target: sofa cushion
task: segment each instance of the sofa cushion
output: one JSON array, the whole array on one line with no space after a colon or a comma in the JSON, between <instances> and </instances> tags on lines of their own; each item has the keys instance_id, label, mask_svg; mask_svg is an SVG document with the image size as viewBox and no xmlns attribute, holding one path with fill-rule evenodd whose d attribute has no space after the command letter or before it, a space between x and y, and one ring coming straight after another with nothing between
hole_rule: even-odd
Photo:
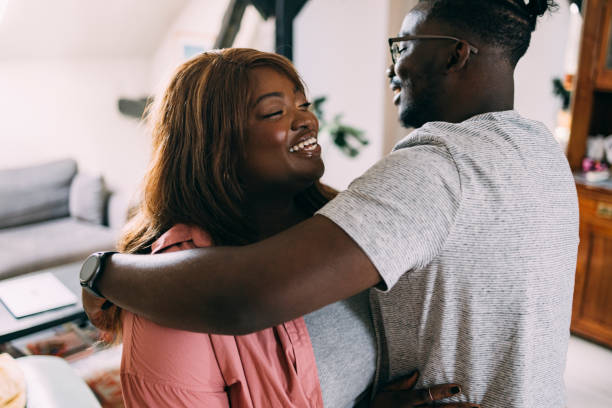
<instances>
[{"instance_id":1,"label":"sofa cushion","mask_svg":"<svg viewBox=\"0 0 612 408\"><path fill-rule=\"evenodd\" d=\"M81 220L101 225L104 221L105 203L107 196L107 192L104 186L103 180L101 176L93 176L79 172L73 179L70 187L69 202L69 206L70 216Z\"/></svg>"},{"instance_id":2,"label":"sofa cushion","mask_svg":"<svg viewBox=\"0 0 612 408\"><path fill-rule=\"evenodd\" d=\"M21 168L0 170L0 228L3 228L68 216L68 201L70 184L77 170L76 162L70 158L45 164Z\"/></svg>"},{"instance_id":3,"label":"sofa cushion","mask_svg":"<svg viewBox=\"0 0 612 408\"><path fill-rule=\"evenodd\" d=\"M89 223L67 217L60 219L0 230L0 279L1 279L66 263L83 260L91 253L101 250L113 250L117 232L106 227Z\"/></svg>"}]
</instances>

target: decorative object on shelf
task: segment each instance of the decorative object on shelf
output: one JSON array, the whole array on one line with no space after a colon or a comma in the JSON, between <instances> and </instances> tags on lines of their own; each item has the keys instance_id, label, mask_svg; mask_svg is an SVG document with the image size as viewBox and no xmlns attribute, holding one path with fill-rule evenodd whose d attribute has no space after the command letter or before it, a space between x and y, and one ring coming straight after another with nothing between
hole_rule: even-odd
<instances>
[{"instance_id":1,"label":"decorative object on shelf","mask_svg":"<svg viewBox=\"0 0 612 408\"><path fill-rule=\"evenodd\" d=\"M606 164L602 162L596 161L591 160L593 159L585 158L583 161L583 168L585 179L590 182L599 182L608 180L610 176L609 170Z\"/></svg>"},{"instance_id":2,"label":"decorative object on shelf","mask_svg":"<svg viewBox=\"0 0 612 408\"><path fill-rule=\"evenodd\" d=\"M586 156L591 159L595 161L602 161L605 159L604 136L602 135L597 135L595 136L590 136L587 141L587 152Z\"/></svg>"},{"instance_id":3,"label":"decorative object on shelf","mask_svg":"<svg viewBox=\"0 0 612 408\"><path fill-rule=\"evenodd\" d=\"M356 157L361 151L361 149L369 144L369 140L364 135L364 131L342 123L342 114L336 114L331 122L325 120L324 114L322 106L328 97L321 96L314 99L313 104L313 110L320 123L320 133L325 132L329 133L334 144L344 153L350 157Z\"/></svg>"},{"instance_id":4,"label":"decorative object on shelf","mask_svg":"<svg viewBox=\"0 0 612 408\"><path fill-rule=\"evenodd\" d=\"M605 138L603 135L596 135L588 138L587 143L587 155L582 162L582 167L586 180L592 182L598 182L607 180L610 176L609 168L609 164L612 158L612 135Z\"/></svg>"},{"instance_id":5,"label":"decorative object on shelf","mask_svg":"<svg viewBox=\"0 0 612 408\"><path fill-rule=\"evenodd\" d=\"M604 138L604 140L603 144L605 152L606 160L608 164L612 164L612 134L611 134Z\"/></svg>"}]
</instances>

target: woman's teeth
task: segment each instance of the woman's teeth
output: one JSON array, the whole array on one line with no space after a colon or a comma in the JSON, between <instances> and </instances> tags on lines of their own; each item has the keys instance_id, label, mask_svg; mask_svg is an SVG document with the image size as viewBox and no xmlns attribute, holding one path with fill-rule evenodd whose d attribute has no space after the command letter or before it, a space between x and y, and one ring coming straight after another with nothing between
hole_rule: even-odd
<instances>
[{"instance_id":1,"label":"woman's teeth","mask_svg":"<svg viewBox=\"0 0 612 408\"><path fill-rule=\"evenodd\" d=\"M307 151L312 150L316 147L317 143L317 139L316 137L312 137L308 139L291 147L290 146L289 152L297 152L301 150L303 150Z\"/></svg>"}]
</instances>

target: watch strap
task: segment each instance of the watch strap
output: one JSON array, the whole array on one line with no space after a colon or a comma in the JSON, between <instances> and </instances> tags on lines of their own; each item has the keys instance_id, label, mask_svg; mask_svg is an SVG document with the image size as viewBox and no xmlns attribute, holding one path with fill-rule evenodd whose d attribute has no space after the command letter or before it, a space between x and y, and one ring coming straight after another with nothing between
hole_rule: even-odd
<instances>
[{"instance_id":1,"label":"watch strap","mask_svg":"<svg viewBox=\"0 0 612 408\"><path fill-rule=\"evenodd\" d=\"M103 252L100 252L96 254L98 257L99 262L98 266L96 270L91 277L87 282L87 288L95 295L99 297L104 298L104 297L99 291L96 287L96 281L101 275L105 266L106 261L108 257L113 254L118 253L117 251L107 251Z\"/></svg>"}]
</instances>

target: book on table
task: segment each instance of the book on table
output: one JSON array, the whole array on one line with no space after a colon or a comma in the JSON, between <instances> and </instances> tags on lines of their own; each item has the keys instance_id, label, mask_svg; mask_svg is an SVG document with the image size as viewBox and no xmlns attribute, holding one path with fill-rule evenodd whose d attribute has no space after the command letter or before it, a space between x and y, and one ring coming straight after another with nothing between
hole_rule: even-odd
<instances>
[{"instance_id":1,"label":"book on table","mask_svg":"<svg viewBox=\"0 0 612 408\"><path fill-rule=\"evenodd\" d=\"M15 318L20 318L76 304L78 300L77 296L72 292L55 276L52 273L48 272L34 275L8 279L0 281L0 300Z\"/></svg>"}]
</instances>

